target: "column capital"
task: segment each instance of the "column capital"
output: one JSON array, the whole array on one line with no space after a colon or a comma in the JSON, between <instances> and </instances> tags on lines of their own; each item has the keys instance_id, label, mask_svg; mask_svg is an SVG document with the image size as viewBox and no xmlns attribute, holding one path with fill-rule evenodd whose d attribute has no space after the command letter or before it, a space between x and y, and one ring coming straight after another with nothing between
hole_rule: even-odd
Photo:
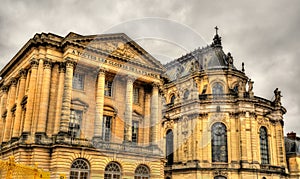
<instances>
[{"instance_id":1,"label":"column capital","mask_svg":"<svg viewBox=\"0 0 300 179\"><path fill-rule=\"evenodd\" d=\"M159 88L161 85L159 83L155 82L153 82L152 85L153 88Z\"/></svg>"},{"instance_id":2,"label":"column capital","mask_svg":"<svg viewBox=\"0 0 300 179\"><path fill-rule=\"evenodd\" d=\"M73 67L71 68L75 68L76 64L77 64L75 59L68 57L65 59L66 68Z\"/></svg>"},{"instance_id":3,"label":"column capital","mask_svg":"<svg viewBox=\"0 0 300 179\"><path fill-rule=\"evenodd\" d=\"M11 84L9 85L16 86L17 85L17 81L19 81L15 78L13 77L11 78L9 83Z\"/></svg>"},{"instance_id":4,"label":"column capital","mask_svg":"<svg viewBox=\"0 0 300 179\"><path fill-rule=\"evenodd\" d=\"M127 82L132 82L132 84L135 80L137 78L131 75L125 75L124 78Z\"/></svg>"},{"instance_id":5,"label":"column capital","mask_svg":"<svg viewBox=\"0 0 300 179\"><path fill-rule=\"evenodd\" d=\"M38 68L38 64L39 64L38 60L34 58L33 57L30 61L30 64L32 68Z\"/></svg>"},{"instance_id":6,"label":"column capital","mask_svg":"<svg viewBox=\"0 0 300 179\"><path fill-rule=\"evenodd\" d=\"M21 79L22 78L26 78L27 72L27 70L22 68L23 69L19 70L19 73L18 73Z\"/></svg>"},{"instance_id":7,"label":"column capital","mask_svg":"<svg viewBox=\"0 0 300 179\"><path fill-rule=\"evenodd\" d=\"M104 74L109 70L106 68L102 67L98 67L97 70L98 74Z\"/></svg>"},{"instance_id":8,"label":"column capital","mask_svg":"<svg viewBox=\"0 0 300 179\"><path fill-rule=\"evenodd\" d=\"M1 88L1 89L3 93L7 93L9 88L7 85L3 85Z\"/></svg>"},{"instance_id":9,"label":"column capital","mask_svg":"<svg viewBox=\"0 0 300 179\"><path fill-rule=\"evenodd\" d=\"M51 59L46 58L44 61L44 69L51 69L52 62Z\"/></svg>"},{"instance_id":10,"label":"column capital","mask_svg":"<svg viewBox=\"0 0 300 179\"><path fill-rule=\"evenodd\" d=\"M60 62L59 65L59 73L65 73L66 71L66 64L64 62Z\"/></svg>"}]
</instances>

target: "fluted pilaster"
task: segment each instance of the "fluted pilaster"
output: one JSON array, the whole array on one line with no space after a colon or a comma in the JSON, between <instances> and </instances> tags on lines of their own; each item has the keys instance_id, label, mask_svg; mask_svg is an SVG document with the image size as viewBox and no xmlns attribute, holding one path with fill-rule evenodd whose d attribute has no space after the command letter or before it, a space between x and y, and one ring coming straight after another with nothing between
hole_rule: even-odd
<instances>
[{"instance_id":1,"label":"fluted pilaster","mask_svg":"<svg viewBox=\"0 0 300 179\"><path fill-rule=\"evenodd\" d=\"M17 104L16 111L15 120L13 128L13 132L12 137L15 138L19 137L20 133L20 129L22 122L22 109L21 102L25 94L25 90L26 80L27 71L23 69L19 71L19 77L20 75L19 81L19 85L17 97Z\"/></svg>"},{"instance_id":2,"label":"fluted pilaster","mask_svg":"<svg viewBox=\"0 0 300 179\"><path fill-rule=\"evenodd\" d=\"M16 94L16 90L17 80L14 78L12 78L10 84L11 82L11 85L9 91L9 95L7 107L7 114L5 126L5 130L3 140L4 142L9 141L11 136L12 131L13 119L12 121L13 116L13 112L11 111L13 106L14 106L15 102Z\"/></svg>"},{"instance_id":3,"label":"fluted pilaster","mask_svg":"<svg viewBox=\"0 0 300 179\"><path fill-rule=\"evenodd\" d=\"M30 133L31 127L33 120L33 111L34 107L35 95L36 87L37 77L38 61L34 59L31 62L31 68L30 81L28 91L28 96L26 109L26 113L24 123L24 128L23 133Z\"/></svg>"},{"instance_id":4,"label":"fluted pilaster","mask_svg":"<svg viewBox=\"0 0 300 179\"><path fill-rule=\"evenodd\" d=\"M68 127L70 118L71 96L72 98L72 86L73 74L74 68L76 64L74 59L68 58L67 57L65 64L66 62L66 68L64 84L64 90L62 104L62 108L60 124L60 132L65 133L69 132L68 131Z\"/></svg>"},{"instance_id":5,"label":"fluted pilaster","mask_svg":"<svg viewBox=\"0 0 300 179\"><path fill-rule=\"evenodd\" d=\"M5 111L7 99L8 93L7 95L8 91L8 87L6 86L2 86L1 91L2 89L2 95L0 105L1 105L0 108L0 112L1 122L3 122L1 126L0 124L1 129L0 127L0 144L3 140L4 131L5 127L5 123L3 119L2 121L2 116Z\"/></svg>"},{"instance_id":6,"label":"fluted pilaster","mask_svg":"<svg viewBox=\"0 0 300 179\"><path fill-rule=\"evenodd\" d=\"M133 81L134 81L132 77L127 76L126 91L125 111L125 131L124 129L125 142L131 142L132 138L132 110L133 110L132 106L133 100Z\"/></svg>"},{"instance_id":7,"label":"fluted pilaster","mask_svg":"<svg viewBox=\"0 0 300 179\"><path fill-rule=\"evenodd\" d=\"M105 71L104 69L100 69L98 73L97 83L96 96L96 113L95 122L94 137L99 137L101 138L103 134L102 128L103 122L103 115L104 97L105 79Z\"/></svg>"},{"instance_id":8,"label":"fluted pilaster","mask_svg":"<svg viewBox=\"0 0 300 179\"><path fill-rule=\"evenodd\" d=\"M45 133L46 131L46 124L48 115L48 111L50 92L51 71L51 61L47 59L48 60L44 60L44 67L43 74L42 89L41 94L40 107L38 120L37 127L37 132L41 133Z\"/></svg>"},{"instance_id":9,"label":"fluted pilaster","mask_svg":"<svg viewBox=\"0 0 300 179\"><path fill-rule=\"evenodd\" d=\"M62 107L62 101L64 90L64 84L65 78L64 80L66 70L66 66L65 63L60 63L59 66L59 77L57 93L56 102L55 118L54 129L53 133L56 134L59 132L60 127L60 123Z\"/></svg>"}]
</instances>

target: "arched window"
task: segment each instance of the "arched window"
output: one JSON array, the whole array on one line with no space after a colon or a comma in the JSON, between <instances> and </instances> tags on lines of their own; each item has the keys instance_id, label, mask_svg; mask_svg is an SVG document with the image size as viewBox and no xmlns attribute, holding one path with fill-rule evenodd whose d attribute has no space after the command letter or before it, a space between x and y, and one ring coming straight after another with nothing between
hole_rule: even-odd
<instances>
[{"instance_id":1,"label":"arched window","mask_svg":"<svg viewBox=\"0 0 300 179\"><path fill-rule=\"evenodd\" d=\"M189 90L185 90L183 99L186 100L189 98L189 94L190 94Z\"/></svg>"},{"instance_id":2,"label":"arched window","mask_svg":"<svg viewBox=\"0 0 300 179\"><path fill-rule=\"evenodd\" d=\"M104 175L104 179L120 179L121 177L121 168L119 164L115 162L111 162L106 166Z\"/></svg>"},{"instance_id":3,"label":"arched window","mask_svg":"<svg viewBox=\"0 0 300 179\"><path fill-rule=\"evenodd\" d=\"M176 95L172 94L170 100L170 104L174 104L175 100L175 96Z\"/></svg>"},{"instance_id":4,"label":"arched window","mask_svg":"<svg viewBox=\"0 0 300 179\"><path fill-rule=\"evenodd\" d=\"M135 173L135 177L133 178L138 179L149 179L150 177L150 172L147 166L143 165L140 165L136 168Z\"/></svg>"},{"instance_id":5,"label":"arched window","mask_svg":"<svg viewBox=\"0 0 300 179\"><path fill-rule=\"evenodd\" d=\"M215 176L214 179L228 179L226 177L222 176Z\"/></svg>"},{"instance_id":6,"label":"arched window","mask_svg":"<svg viewBox=\"0 0 300 179\"><path fill-rule=\"evenodd\" d=\"M212 143L211 142L212 148L212 162L226 162L228 161L227 142L227 131L226 127L223 123L217 122L212 127L211 133L211 137Z\"/></svg>"},{"instance_id":7,"label":"arched window","mask_svg":"<svg viewBox=\"0 0 300 179\"><path fill-rule=\"evenodd\" d=\"M168 130L166 134L166 153L167 165L172 165L173 163L173 132L172 130Z\"/></svg>"},{"instance_id":8,"label":"arched window","mask_svg":"<svg viewBox=\"0 0 300 179\"><path fill-rule=\"evenodd\" d=\"M261 127L260 130L260 147L261 159L261 163L264 164L269 164L269 157L268 140L268 135L266 127Z\"/></svg>"},{"instance_id":9,"label":"arched window","mask_svg":"<svg viewBox=\"0 0 300 179\"><path fill-rule=\"evenodd\" d=\"M87 161L83 159L77 159L72 163L70 171L70 179L89 179L89 173L90 169L89 165Z\"/></svg>"},{"instance_id":10,"label":"arched window","mask_svg":"<svg viewBox=\"0 0 300 179\"><path fill-rule=\"evenodd\" d=\"M217 95L219 95L224 94L224 90L222 84L218 82L214 84L212 90L212 94Z\"/></svg>"}]
</instances>

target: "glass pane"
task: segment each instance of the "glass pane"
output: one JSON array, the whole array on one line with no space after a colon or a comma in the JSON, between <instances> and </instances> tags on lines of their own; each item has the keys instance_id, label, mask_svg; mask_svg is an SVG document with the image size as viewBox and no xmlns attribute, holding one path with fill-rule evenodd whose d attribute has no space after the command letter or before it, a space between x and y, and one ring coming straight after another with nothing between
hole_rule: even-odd
<instances>
[{"instance_id":1,"label":"glass pane","mask_svg":"<svg viewBox=\"0 0 300 179\"><path fill-rule=\"evenodd\" d=\"M69 130L68 131L69 135L73 138L79 138L80 136L80 127L82 119L82 111L76 110L71 110L69 126Z\"/></svg>"},{"instance_id":2,"label":"glass pane","mask_svg":"<svg viewBox=\"0 0 300 179\"><path fill-rule=\"evenodd\" d=\"M104 141L110 141L111 133L111 124L112 120L111 122L112 117L110 116L103 116L103 124L104 128L103 126L104 137Z\"/></svg>"},{"instance_id":3,"label":"glass pane","mask_svg":"<svg viewBox=\"0 0 300 179\"><path fill-rule=\"evenodd\" d=\"M265 127L261 127L260 130L260 145L261 159L261 163L264 164L269 164L269 160L268 147L268 138L267 129Z\"/></svg>"},{"instance_id":4,"label":"glass pane","mask_svg":"<svg viewBox=\"0 0 300 179\"><path fill-rule=\"evenodd\" d=\"M75 171L71 171L70 174L70 179L78 179L79 173L80 172Z\"/></svg>"},{"instance_id":5,"label":"glass pane","mask_svg":"<svg viewBox=\"0 0 300 179\"><path fill-rule=\"evenodd\" d=\"M136 104L140 103L139 102L139 88L134 88L133 93L133 102Z\"/></svg>"},{"instance_id":6,"label":"glass pane","mask_svg":"<svg viewBox=\"0 0 300 179\"><path fill-rule=\"evenodd\" d=\"M82 74L75 73L73 77L72 86L74 89L83 90L84 88L84 75Z\"/></svg>"},{"instance_id":7,"label":"glass pane","mask_svg":"<svg viewBox=\"0 0 300 179\"><path fill-rule=\"evenodd\" d=\"M110 81L105 81L105 85L104 94L106 96L112 96L112 82Z\"/></svg>"},{"instance_id":8,"label":"glass pane","mask_svg":"<svg viewBox=\"0 0 300 179\"><path fill-rule=\"evenodd\" d=\"M132 121L132 141L133 143L137 143L138 141L138 121Z\"/></svg>"},{"instance_id":9,"label":"glass pane","mask_svg":"<svg viewBox=\"0 0 300 179\"><path fill-rule=\"evenodd\" d=\"M212 141L212 161L215 162L227 162L228 159L227 154L228 154L227 149L227 132L226 127L224 124L220 123L215 123L212 127L211 135Z\"/></svg>"},{"instance_id":10,"label":"glass pane","mask_svg":"<svg viewBox=\"0 0 300 179\"><path fill-rule=\"evenodd\" d=\"M112 177L112 175L110 174L104 174L104 179L111 179Z\"/></svg>"},{"instance_id":11,"label":"glass pane","mask_svg":"<svg viewBox=\"0 0 300 179\"><path fill-rule=\"evenodd\" d=\"M213 94L218 95L223 94L223 87L220 83L216 83L213 87L213 91L212 89L213 93Z\"/></svg>"}]
</instances>

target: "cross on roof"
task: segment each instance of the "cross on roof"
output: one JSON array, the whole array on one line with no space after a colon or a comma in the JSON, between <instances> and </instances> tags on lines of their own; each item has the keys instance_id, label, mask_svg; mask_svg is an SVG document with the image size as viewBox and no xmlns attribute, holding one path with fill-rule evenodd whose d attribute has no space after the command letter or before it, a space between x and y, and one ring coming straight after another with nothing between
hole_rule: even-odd
<instances>
[{"instance_id":1,"label":"cross on roof","mask_svg":"<svg viewBox=\"0 0 300 179\"><path fill-rule=\"evenodd\" d=\"M218 29L219 29L216 25L215 30L216 28L216 36L218 33Z\"/></svg>"}]
</instances>

